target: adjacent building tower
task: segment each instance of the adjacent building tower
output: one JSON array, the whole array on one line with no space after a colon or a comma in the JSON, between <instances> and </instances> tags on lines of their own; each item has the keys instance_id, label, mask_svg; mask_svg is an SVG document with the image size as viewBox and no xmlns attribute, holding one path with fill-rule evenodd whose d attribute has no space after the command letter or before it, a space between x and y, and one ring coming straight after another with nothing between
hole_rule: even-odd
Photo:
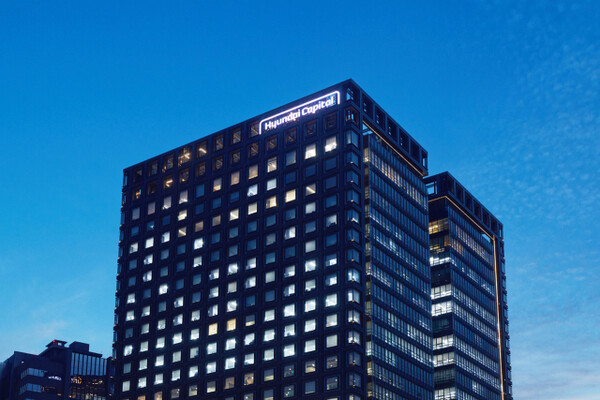
<instances>
[{"instance_id":1,"label":"adjacent building tower","mask_svg":"<svg viewBox=\"0 0 600 400\"><path fill-rule=\"evenodd\" d=\"M47 345L45 350L39 355L17 352L0 364L0 400L58 400L66 398L84 400L106 400L111 398L111 359L103 358L101 354L90 352L88 343L74 342L67 346L65 341L54 340Z\"/></svg>"},{"instance_id":2,"label":"adjacent building tower","mask_svg":"<svg viewBox=\"0 0 600 400\"><path fill-rule=\"evenodd\" d=\"M429 195L429 224L432 282L435 385L435 400L465 399L500 400L512 399L512 390L505 273L503 232L502 224L448 172L425 178Z\"/></svg>"},{"instance_id":3,"label":"adjacent building tower","mask_svg":"<svg viewBox=\"0 0 600 400\"><path fill-rule=\"evenodd\" d=\"M352 81L347 81L125 169L124 174L115 314L114 353L116 360L116 398L123 400L204 399L249 400L300 399L356 400L369 399L434 399L427 193L423 178L427 173L427 152Z\"/></svg>"}]
</instances>

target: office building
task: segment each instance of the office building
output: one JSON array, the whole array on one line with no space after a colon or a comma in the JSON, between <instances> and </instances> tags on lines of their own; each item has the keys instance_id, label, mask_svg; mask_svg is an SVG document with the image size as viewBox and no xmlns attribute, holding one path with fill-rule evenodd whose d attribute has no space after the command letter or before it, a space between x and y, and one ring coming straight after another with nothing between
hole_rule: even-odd
<instances>
[{"instance_id":1,"label":"office building","mask_svg":"<svg viewBox=\"0 0 600 400\"><path fill-rule=\"evenodd\" d=\"M507 309L503 230L501 222L493 215L448 172L425 178L429 195L429 223L432 282L435 384L435 400L456 399L512 399L512 391Z\"/></svg>"},{"instance_id":2,"label":"office building","mask_svg":"<svg viewBox=\"0 0 600 400\"><path fill-rule=\"evenodd\" d=\"M106 400L111 398L111 358L103 358L101 354L90 352L88 344L78 342L74 342L67 346L65 341L52 340L41 354L37 355L20 352L16 352L0 365L0 400L55 400L67 398L86 400Z\"/></svg>"},{"instance_id":3,"label":"office building","mask_svg":"<svg viewBox=\"0 0 600 400\"><path fill-rule=\"evenodd\" d=\"M207 399L248 400L301 399L356 400L369 399L433 399L434 388L427 193L423 178L427 173L427 152L355 83L349 80L124 169L114 332L115 397L124 400Z\"/></svg>"}]
</instances>

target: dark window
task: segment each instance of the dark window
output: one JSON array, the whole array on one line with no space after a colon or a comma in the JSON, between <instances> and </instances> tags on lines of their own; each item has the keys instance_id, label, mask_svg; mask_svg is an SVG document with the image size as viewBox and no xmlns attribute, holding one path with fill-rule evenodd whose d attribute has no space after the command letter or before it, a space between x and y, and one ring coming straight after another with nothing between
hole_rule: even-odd
<instances>
[{"instance_id":1,"label":"dark window","mask_svg":"<svg viewBox=\"0 0 600 400\"><path fill-rule=\"evenodd\" d=\"M330 130L336 128L337 124L337 114L335 113L331 113L325 117L325 128L326 130Z\"/></svg>"},{"instance_id":2,"label":"dark window","mask_svg":"<svg viewBox=\"0 0 600 400\"><path fill-rule=\"evenodd\" d=\"M296 141L297 133L297 129L298 128L294 127L287 130L285 136L286 144L291 144L295 142Z\"/></svg>"},{"instance_id":3,"label":"dark window","mask_svg":"<svg viewBox=\"0 0 600 400\"><path fill-rule=\"evenodd\" d=\"M266 145L267 151L274 150L277 148L277 139L278 139L276 135L273 135L267 139L267 143Z\"/></svg>"},{"instance_id":4,"label":"dark window","mask_svg":"<svg viewBox=\"0 0 600 400\"><path fill-rule=\"evenodd\" d=\"M241 140L241 129L239 128L233 131L231 136L232 138L231 143L234 144L239 143Z\"/></svg>"},{"instance_id":5,"label":"dark window","mask_svg":"<svg viewBox=\"0 0 600 400\"><path fill-rule=\"evenodd\" d=\"M196 165L196 177L200 177L205 175L206 171L206 164L207 163L203 162Z\"/></svg>"},{"instance_id":6,"label":"dark window","mask_svg":"<svg viewBox=\"0 0 600 400\"><path fill-rule=\"evenodd\" d=\"M310 121L305 124L304 129L305 137L311 137L316 134L317 128L316 130L317 125L316 120L312 120L314 121Z\"/></svg>"},{"instance_id":7,"label":"dark window","mask_svg":"<svg viewBox=\"0 0 600 400\"><path fill-rule=\"evenodd\" d=\"M223 149L224 143L224 135L221 134L216 137L214 143L214 150L217 151Z\"/></svg>"}]
</instances>

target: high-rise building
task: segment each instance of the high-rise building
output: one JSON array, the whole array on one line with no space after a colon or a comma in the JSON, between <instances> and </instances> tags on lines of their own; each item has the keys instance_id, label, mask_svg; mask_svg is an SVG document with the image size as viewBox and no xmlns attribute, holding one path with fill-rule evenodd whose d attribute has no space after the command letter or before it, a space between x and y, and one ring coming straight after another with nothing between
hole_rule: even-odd
<instances>
[{"instance_id":1,"label":"high-rise building","mask_svg":"<svg viewBox=\"0 0 600 400\"><path fill-rule=\"evenodd\" d=\"M429 195L429 224L432 282L435 384L435 399L512 399L512 391L507 308L504 252L503 225L489 211L448 172L425 178Z\"/></svg>"},{"instance_id":2,"label":"high-rise building","mask_svg":"<svg viewBox=\"0 0 600 400\"><path fill-rule=\"evenodd\" d=\"M115 396L123 400L201 399L254 400L293 399L432 399L434 391L427 193L423 178L427 173L427 152L357 85L349 80L132 166L124 170L114 332Z\"/></svg>"},{"instance_id":3,"label":"high-rise building","mask_svg":"<svg viewBox=\"0 0 600 400\"><path fill-rule=\"evenodd\" d=\"M106 400L111 398L111 358L103 358L101 354L89 352L89 345L81 342L74 342L67 346L65 341L52 340L41 354L37 355L20 352L16 352L0 365L0 400L55 400L67 398L86 400Z\"/></svg>"}]
</instances>

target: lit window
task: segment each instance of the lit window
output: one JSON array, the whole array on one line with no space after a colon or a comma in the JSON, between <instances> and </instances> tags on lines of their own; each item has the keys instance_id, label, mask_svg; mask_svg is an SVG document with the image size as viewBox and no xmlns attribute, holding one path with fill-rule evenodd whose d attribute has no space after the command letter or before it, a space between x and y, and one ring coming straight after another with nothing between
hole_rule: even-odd
<instances>
[{"instance_id":1,"label":"lit window","mask_svg":"<svg viewBox=\"0 0 600 400\"><path fill-rule=\"evenodd\" d=\"M225 359L225 370L227 370L235 368L236 360L236 358L234 357L230 357Z\"/></svg>"},{"instance_id":2,"label":"lit window","mask_svg":"<svg viewBox=\"0 0 600 400\"><path fill-rule=\"evenodd\" d=\"M311 183L313 184L306 185L305 188L305 196L309 196L315 194L317 190L316 187L316 183Z\"/></svg>"},{"instance_id":3,"label":"lit window","mask_svg":"<svg viewBox=\"0 0 600 400\"><path fill-rule=\"evenodd\" d=\"M254 185L249 186L247 190L247 197L251 197L257 195L258 193L258 184L254 184Z\"/></svg>"},{"instance_id":4,"label":"lit window","mask_svg":"<svg viewBox=\"0 0 600 400\"><path fill-rule=\"evenodd\" d=\"M216 363L217 362L214 361L206 363L206 374L208 374L215 373L217 369Z\"/></svg>"},{"instance_id":5,"label":"lit window","mask_svg":"<svg viewBox=\"0 0 600 400\"><path fill-rule=\"evenodd\" d=\"M236 172L232 172L230 176L230 186L233 186L239 183L240 181L240 172L238 171L234 171Z\"/></svg>"},{"instance_id":6,"label":"lit window","mask_svg":"<svg viewBox=\"0 0 600 400\"><path fill-rule=\"evenodd\" d=\"M188 375L190 378L198 376L198 366L191 366L188 371Z\"/></svg>"},{"instance_id":7,"label":"lit window","mask_svg":"<svg viewBox=\"0 0 600 400\"><path fill-rule=\"evenodd\" d=\"M244 346L248 346L254 344L255 342L255 334L253 333L249 333L244 336Z\"/></svg>"},{"instance_id":8,"label":"lit window","mask_svg":"<svg viewBox=\"0 0 600 400\"><path fill-rule=\"evenodd\" d=\"M310 340L308 340L304 342L304 353L307 353L312 352L316 350L316 340L314 339Z\"/></svg>"},{"instance_id":9,"label":"lit window","mask_svg":"<svg viewBox=\"0 0 600 400\"><path fill-rule=\"evenodd\" d=\"M307 203L305 206L305 215L311 214L315 212L316 212L316 202L310 202L312 203Z\"/></svg>"},{"instance_id":10,"label":"lit window","mask_svg":"<svg viewBox=\"0 0 600 400\"><path fill-rule=\"evenodd\" d=\"M290 344L283 347L283 357L289 357L294 356L296 352L294 344Z\"/></svg>"},{"instance_id":11,"label":"lit window","mask_svg":"<svg viewBox=\"0 0 600 400\"><path fill-rule=\"evenodd\" d=\"M288 166L292 165L296 163L296 151L292 151L285 154L285 165Z\"/></svg>"},{"instance_id":12,"label":"lit window","mask_svg":"<svg viewBox=\"0 0 600 400\"><path fill-rule=\"evenodd\" d=\"M270 348L272 349L268 349L264 350L263 355L263 361L270 361L274 359L274 349Z\"/></svg>"},{"instance_id":13,"label":"lit window","mask_svg":"<svg viewBox=\"0 0 600 400\"><path fill-rule=\"evenodd\" d=\"M277 206L277 198L276 196L272 196L272 197L267 198L265 202L265 208L268 209L272 208Z\"/></svg>"},{"instance_id":14,"label":"lit window","mask_svg":"<svg viewBox=\"0 0 600 400\"><path fill-rule=\"evenodd\" d=\"M267 160L267 172L269 173L277 170L277 157L273 157Z\"/></svg>"},{"instance_id":15,"label":"lit window","mask_svg":"<svg viewBox=\"0 0 600 400\"><path fill-rule=\"evenodd\" d=\"M254 384L254 373L252 372L250 373L245 373L243 383L245 387L246 386Z\"/></svg>"},{"instance_id":16,"label":"lit window","mask_svg":"<svg viewBox=\"0 0 600 400\"><path fill-rule=\"evenodd\" d=\"M337 296L337 294L330 294L326 296L325 301L325 307L332 307L336 306L338 301Z\"/></svg>"},{"instance_id":17,"label":"lit window","mask_svg":"<svg viewBox=\"0 0 600 400\"><path fill-rule=\"evenodd\" d=\"M214 354L217 352L217 344L216 342L212 342L212 343L207 344L206 349L207 355Z\"/></svg>"},{"instance_id":18,"label":"lit window","mask_svg":"<svg viewBox=\"0 0 600 400\"><path fill-rule=\"evenodd\" d=\"M309 292L315 290L316 288L316 280L314 279L310 279L305 282L305 292Z\"/></svg>"},{"instance_id":19,"label":"lit window","mask_svg":"<svg viewBox=\"0 0 600 400\"><path fill-rule=\"evenodd\" d=\"M193 249L195 250L200 249L204 247L204 239L202 238L198 238L194 240L193 245ZM201 258L199 259L201 260ZM201 261L200 262L201 265Z\"/></svg>"},{"instance_id":20,"label":"lit window","mask_svg":"<svg viewBox=\"0 0 600 400\"><path fill-rule=\"evenodd\" d=\"M325 285L328 286L333 286L337 284L337 274L332 274L325 277Z\"/></svg>"},{"instance_id":21,"label":"lit window","mask_svg":"<svg viewBox=\"0 0 600 400\"><path fill-rule=\"evenodd\" d=\"M338 335L336 334L332 335L330 335L326 337L326 348L336 347L338 344Z\"/></svg>"},{"instance_id":22,"label":"lit window","mask_svg":"<svg viewBox=\"0 0 600 400\"><path fill-rule=\"evenodd\" d=\"M172 337L172 343L174 344L178 344L182 342L183 341L183 337L182 333L174 333Z\"/></svg>"},{"instance_id":23,"label":"lit window","mask_svg":"<svg viewBox=\"0 0 600 400\"><path fill-rule=\"evenodd\" d=\"M263 337L263 342L267 342L271 341L275 339L275 330L273 329L267 329L269 330L265 330Z\"/></svg>"},{"instance_id":24,"label":"lit window","mask_svg":"<svg viewBox=\"0 0 600 400\"><path fill-rule=\"evenodd\" d=\"M238 263L232 263L228 265L228 270L227 274L230 275L236 274L238 272L239 268Z\"/></svg>"},{"instance_id":25,"label":"lit window","mask_svg":"<svg viewBox=\"0 0 600 400\"><path fill-rule=\"evenodd\" d=\"M257 177L258 177L258 165L253 165L249 167L248 172L248 179L253 179Z\"/></svg>"},{"instance_id":26,"label":"lit window","mask_svg":"<svg viewBox=\"0 0 600 400\"><path fill-rule=\"evenodd\" d=\"M206 392L207 393L214 393L216 390L216 381L209 381L208 383L207 381Z\"/></svg>"},{"instance_id":27,"label":"lit window","mask_svg":"<svg viewBox=\"0 0 600 400\"><path fill-rule=\"evenodd\" d=\"M158 349L164 348L165 344L165 337L160 337L156 339L156 344L155 348ZM147 341L146 343L146 350L147 348Z\"/></svg>"},{"instance_id":28,"label":"lit window","mask_svg":"<svg viewBox=\"0 0 600 400\"><path fill-rule=\"evenodd\" d=\"M254 353L244 354L244 365L253 365L255 357L254 358Z\"/></svg>"},{"instance_id":29,"label":"lit window","mask_svg":"<svg viewBox=\"0 0 600 400\"><path fill-rule=\"evenodd\" d=\"M238 303L237 300L230 300L229 302L228 300L226 307L227 307L227 311L225 312L232 312L237 310Z\"/></svg>"},{"instance_id":30,"label":"lit window","mask_svg":"<svg viewBox=\"0 0 600 400\"><path fill-rule=\"evenodd\" d=\"M168 291L168 284L161 284L159 287L158 294L161 295L166 294Z\"/></svg>"},{"instance_id":31,"label":"lit window","mask_svg":"<svg viewBox=\"0 0 600 400\"><path fill-rule=\"evenodd\" d=\"M292 304L284 306L283 311L283 316L286 317L291 317L295 316L295 304Z\"/></svg>"},{"instance_id":32,"label":"lit window","mask_svg":"<svg viewBox=\"0 0 600 400\"><path fill-rule=\"evenodd\" d=\"M216 335L218 332L218 323L213 323L208 326L208 336Z\"/></svg>"},{"instance_id":33,"label":"lit window","mask_svg":"<svg viewBox=\"0 0 600 400\"><path fill-rule=\"evenodd\" d=\"M267 322L275 320L275 310L273 309L269 309L271 310L266 310L264 314L264 322Z\"/></svg>"},{"instance_id":34,"label":"lit window","mask_svg":"<svg viewBox=\"0 0 600 400\"><path fill-rule=\"evenodd\" d=\"M295 284L291 284L286 286L285 285L283 293L285 297L295 294Z\"/></svg>"},{"instance_id":35,"label":"lit window","mask_svg":"<svg viewBox=\"0 0 600 400\"><path fill-rule=\"evenodd\" d=\"M252 277L248 277L245 281L244 287L247 289L247 288L251 288L256 286L256 276L250 276Z\"/></svg>"},{"instance_id":36,"label":"lit window","mask_svg":"<svg viewBox=\"0 0 600 400\"><path fill-rule=\"evenodd\" d=\"M213 305L208 307L208 316L211 317L217 316L219 312L218 307L218 305Z\"/></svg>"},{"instance_id":37,"label":"lit window","mask_svg":"<svg viewBox=\"0 0 600 400\"><path fill-rule=\"evenodd\" d=\"M278 179L274 178L267 181L266 190L268 191L276 188L277 186L277 180Z\"/></svg>"},{"instance_id":38,"label":"lit window","mask_svg":"<svg viewBox=\"0 0 600 400\"><path fill-rule=\"evenodd\" d=\"M310 312L316 310L316 299L309 299L304 302L304 312Z\"/></svg>"},{"instance_id":39,"label":"lit window","mask_svg":"<svg viewBox=\"0 0 600 400\"><path fill-rule=\"evenodd\" d=\"M309 144L311 145L307 145L305 149L305 155L304 160L316 157L316 144Z\"/></svg>"},{"instance_id":40,"label":"lit window","mask_svg":"<svg viewBox=\"0 0 600 400\"><path fill-rule=\"evenodd\" d=\"M294 189L286 191L285 196L285 202L287 203L296 200L296 191L297 190Z\"/></svg>"},{"instance_id":41,"label":"lit window","mask_svg":"<svg viewBox=\"0 0 600 400\"><path fill-rule=\"evenodd\" d=\"M213 192L216 192L221 190L222 186L222 178L217 178L213 180Z\"/></svg>"},{"instance_id":42,"label":"lit window","mask_svg":"<svg viewBox=\"0 0 600 400\"><path fill-rule=\"evenodd\" d=\"M337 147L337 137L333 136L326 139L325 144L325 152L329 152L335 150Z\"/></svg>"},{"instance_id":43,"label":"lit window","mask_svg":"<svg viewBox=\"0 0 600 400\"><path fill-rule=\"evenodd\" d=\"M314 240L312 240L305 243L305 253L307 253L312 252L316 250L316 241Z\"/></svg>"},{"instance_id":44,"label":"lit window","mask_svg":"<svg viewBox=\"0 0 600 400\"><path fill-rule=\"evenodd\" d=\"M316 259L310 259L305 261L305 272L311 272L316 270L317 266Z\"/></svg>"},{"instance_id":45,"label":"lit window","mask_svg":"<svg viewBox=\"0 0 600 400\"><path fill-rule=\"evenodd\" d=\"M356 331L349 331L348 334L347 340L349 344L355 344L360 345L360 333Z\"/></svg>"},{"instance_id":46,"label":"lit window","mask_svg":"<svg viewBox=\"0 0 600 400\"><path fill-rule=\"evenodd\" d=\"M230 210L229 216L229 220L232 221L237 220L239 217L239 210L237 207L236 209Z\"/></svg>"},{"instance_id":47,"label":"lit window","mask_svg":"<svg viewBox=\"0 0 600 400\"><path fill-rule=\"evenodd\" d=\"M265 273L265 283L270 283L275 281L275 271L269 271Z\"/></svg>"},{"instance_id":48,"label":"lit window","mask_svg":"<svg viewBox=\"0 0 600 400\"><path fill-rule=\"evenodd\" d=\"M236 339L234 338L230 338L225 341L225 350L232 350L236 348Z\"/></svg>"},{"instance_id":49,"label":"lit window","mask_svg":"<svg viewBox=\"0 0 600 400\"><path fill-rule=\"evenodd\" d=\"M236 318L232 318L232 319L227 320L226 325L226 331L230 332L231 331L235 331L237 322Z\"/></svg>"},{"instance_id":50,"label":"lit window","mask_svg":"<svg viewBox=\"0 0 600 400\"><path fill-rule=\"evenodd\" d=\"M296 228L297 227L293 226L288 228L284 231L284 239L286 240L291 239L296 237Z\"/></svg>"},{"instance_id":51,"label":"lit window","mask_svg":"<svg viewBox=\"0 0 600 400\"><path fill-rule=\"evenodd\" d=\"M248 205L248 215L252 215L258 212L258 206L256 202Z\"/></svg>"},{"instance_id":52,"label":"lit window","mask_svg":"<svg viewBox=\"0 0 600 400\"><path fill-rule=\"evenodd\" d=\"M284 278L292 277L295 276L295 265L293 265L285 267L284 272Z\"/></svg>"},{"instance_id":53,"label":"lit window","mask_svg":"<svg viewBox=\"0 0 600 400\"><path fill-rule=\"evenodd\" d=\"M337 314L331 314L326 316L326 326L327 328L336 326L338 325L338 321Z\"/></svg>"}]
</instances>

